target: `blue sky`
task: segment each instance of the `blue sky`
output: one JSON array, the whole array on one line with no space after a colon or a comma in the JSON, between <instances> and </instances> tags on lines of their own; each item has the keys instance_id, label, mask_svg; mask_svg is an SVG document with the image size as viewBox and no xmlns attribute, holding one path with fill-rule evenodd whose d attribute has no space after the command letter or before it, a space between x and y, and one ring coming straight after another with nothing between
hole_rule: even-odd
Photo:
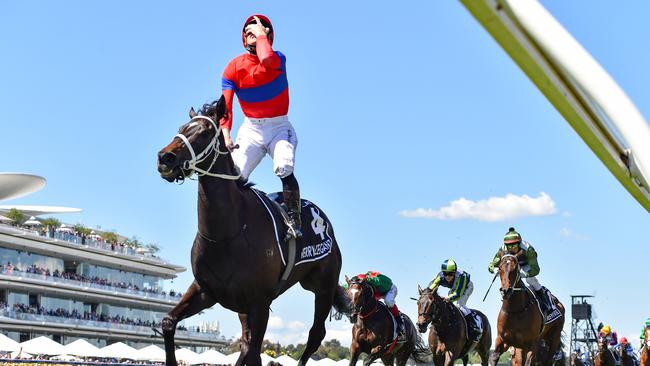
<instances>
[{"instance_id":1,"label":"blue sky","mask_svg":"<svg viewBox=\"0 0 650 366\"><path fill-rule=\"evenodd\" d=\"M290 117L299 137L296 172L303 196L319 204L332 221L344 257L343 272L351 275L371 269L387 273L399 287L398 305L413 318L417 312L411 297L436 274L443 259L454 258L471 275L476 289L468 304L485 312L494 323L500 303L496 290L481 302L491 278L486 268L509 226L514 226L539 250L540 280L568 306L571 294L592 294L597 317L624 335L636 335L648 313L649 293L642 284L648 269L648 214L619 184L559 114L458 1L420 1L396 8L395 3L331 2L189 2L27 1L0 3L0 122L4 157L0 170L33 173L47 177L47 188L31 196L3 203L57 205L83 208L83 213L61 216L61 220L109 229L163 246L161 256L189 268L189 253L196 226L196 182L179 186L162 181L156 170L156 152L169 142L187 116L188 108L219 98L221 72L230 59L243 52L239 35L243 20L252 13L268 14L276 28L275 48L286 54L291 97ZM567 1L541 1L621 85L645 116L650 116L650 50L645 45L650 37L646 16L650 11L649 2ZM296 287L275 302L267 337L284 343L304 341L311 322L312 294ZM226 337L240 334L236 315L218 306L188 321L218 320ZM250 177L262 190L281 189L267 158ZM328 335L349 343L349 323L330 322ZM191 281L191 273L184 273L166 287L184 290ZM462 198L478 205L471 215L452 203ZM418 209L433 213L430 218L403 215ZM234 120L237 129L243 116L237 105ZM501 212L496 221L486 220L486 212ZM514 200L520 202L519 209L507 209Z\"/></svg>"}]
</instances>

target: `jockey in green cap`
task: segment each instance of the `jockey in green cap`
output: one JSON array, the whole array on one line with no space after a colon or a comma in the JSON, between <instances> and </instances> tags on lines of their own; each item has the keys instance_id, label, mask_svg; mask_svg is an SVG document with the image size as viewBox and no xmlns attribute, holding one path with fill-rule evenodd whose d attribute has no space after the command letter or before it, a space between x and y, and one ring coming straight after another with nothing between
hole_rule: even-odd
<instances>
[{"instance_id":1,"label":"jockey in green cap","mask_svg":"<svg viewBox=\"0 0 650 366\"><path fill-rule=\"evenodd\" d=\"M447 296L442 298L447 301L455 302L457 306L472 328L477 328L478 326L472 318L471 310L466 305L469 297L473 291L473 284L470 279L470 274L458 269L456 262L452 259L446 259L441 266L441 270L433 280L429 283L429 289L434 290L440 286L449 288L450 290ZM473 330L480 333L482 329L478 328Z\"/></svg>"},{"instance_id":2,"label":"jockey in green cap","mask_svg":"<svg viewBox=\"0 0 650 366\"><path fill-rule=\"evenodd\" d=\"M521 275L526 281L529 286L534 290L542 308L542 310L547 316L552 310L551 301L546 294L536 277L540 271L537 259L537 253L531 244L521 239L521 235L511 226L504 237L504 244L497 252L488 266L489 273L493 273L497 269L503 255L510 254L516 257L520 266L520 271Z\"/></svg>"}]
</instances>

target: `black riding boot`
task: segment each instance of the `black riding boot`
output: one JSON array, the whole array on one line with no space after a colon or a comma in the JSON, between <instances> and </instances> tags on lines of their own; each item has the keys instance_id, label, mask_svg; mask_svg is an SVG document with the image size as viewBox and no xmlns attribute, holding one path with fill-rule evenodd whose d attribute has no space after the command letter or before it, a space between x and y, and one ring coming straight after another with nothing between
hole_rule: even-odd
<instances>
[{"instance_id":1,"label":"black riding boot","mask_svg":"<svg viewBox=\"0 0 650 366\"><path fill-rule=\"evenodd\" d=\"M301 224L301 205L299 188L298 183L294 175L292 174L282 179L283 187L283 195L284 205L286 205L287 211L289 218L289 228L286 239L293 237L297 239L302 237Z\"/></svg>"},{"instance_id":2,"label":"black riding boot","mask_svg":"<svg viewBox=\"0 0 650 366\"><path fill-rule=\"evenodd\" d=\"M469 339L473 341L476 340L477 335L481 334L483 330L479 328L475 318L474 317L472 313L469 314L465 316L466 323L470 325L468 326L470 334L468 336Z\"/></svg>"},{"instance_id":3,"label":"black riding boot","mask_svg":"<svg viewBox=\"0 0 650 366\"><path fill-rule=\"evenodd\" d=\"M545 316L548 316L551 312L552 308L546 295L544 288L541 289L535 292L535 293L540 303L540 305Z\"/></svg>"}]
</instances>

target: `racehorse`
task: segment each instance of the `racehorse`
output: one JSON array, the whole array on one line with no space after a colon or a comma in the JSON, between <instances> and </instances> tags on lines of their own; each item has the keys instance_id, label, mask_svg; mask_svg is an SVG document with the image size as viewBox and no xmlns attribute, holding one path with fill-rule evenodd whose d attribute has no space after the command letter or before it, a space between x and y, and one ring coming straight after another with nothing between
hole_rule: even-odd
<instances>
[{"instance_id":1,"label":"racehorse","mask_svg":"<svg viewBox=\"0 0 650 366\"><path fill-rule=\"evenodd\" d=\"M420 296L417 303L418 307L418 319L416 324L422 334L426 331L427 324L431 323L428 340L429 348L433 354L434 366L448 366L453 365L456 359L462 359L464 365L467 366L470 348L474 342L468 337L466 320L458 308L438 295L436 287L433 291L429 288L423 289L418 286ZM488 365L491 342L491 331L489 321L483 313L473 310L481 316L482 326L482 335L474 349L479 355L483 366Z\"/></svg>"},{"instance_id":2,"label":"racehorse","mask_svg":"<svg viewBox=\"0 0 650 366\"><path fill-rule=\"evenodd\" d=\"M608 348L609 342L605 337L599 337L597 344L597 352L594 358L594 362L595 366L615 366L616 362L615 357L612 350Z\"/></svg>"},{"instance_id":3,"label":"racehorse","mask_svg":"<svg viewBox=\"0 0 650 366\"><path fill-rule=\"evenodd\" d=\"M218 121L227 113L223 95L217 102L203 106L200 115L191 109L189 122L180 127L179 133L158 154L158 170L162 178L170 182L182 181L194 173L198 173L198 227L191 251L191 262L194 280L178 303L163 319L162 326L166 355L166 365L176 366L174 336L177 323L217 303L228 309L238 313L242 327L241 352L235 366L247 365L261 366L260 354L269 316L269 306L274 299L296 283L315 294L315 312L306 347L297 365L303 366L320 345L326 332L324 323L333 305L344 312L346 305L345 290L337 284L342 263L341 254L328 219L320 209L319 222L331 239L331 252L323 258L294 267L286 281L280 282L284 267L276 225L271 216L271 212L259 193L241 178L225 145ZM309 201L302 201L303 206Z\"/></svg>"},{"instance_id":4,"label":"racehorse","mask_svg":"<svg viewBox=\"0 0 650 366\"><path fill-rule=\"evenodd\" d=\"M384 365L389 366L395 365L404 366L411 355L417 363L425 363L428 352L424 346L423 342L411 320L403 314L405 333L405 340L397 341L394 321L389 309L385 305L375 298L373 288L365 279L361 280L354 276L351 281L346 275L345 279L348 284L348 293L352 308L351 316L354 323L352 330L352 340L350 348L350 366L355 366L361 353L369 354L363 365L367 366L380 357Z\"/></svg>"},{"instance_id":5,"label":"racehorse","mask_svg":"<svg viewBox=\"0 0 650 366\"><path fill-rule=\"evenodd\" d=\"M620 366L636 366L635 360L630 356L626 350L626 344L621 344L619 348L619 352Z\"/></svg>"},{"instance_id":6,"label":"racehorse","mask_svg":"<svg viewBox=\"0 0 650 366\"><path fill-rule=\"evenodd\" d=\"M545 317L541 310L535 297L532 293L523 283L520 272L520 268L516 256L507 253L501 257L499 265L499 273L501 285L502 306L499 313L497 323L497 333L494 352L490 355L490 365L495 366L501 354L510 346L521 349L521 364L529 366L534 362L545 366L553 364L554 353L559 350L565 310L563 305L553 296L553 302L562 315L551 323L545 324Z\"/></svg>"},{"instance_id":7,"label":"racehorse","mask_svg":"<svg viewBox=\"0 0 650 366\"><path fill-rule=\"evenodd\" d=\"M585 365L581 358L579 354L575 352L574 351L571 355L570 360L570 365L573 366L585 366Z\"/></svg>"},{"instance_id":8,"label":"racehorse","mask_svg":"<svg viewBox=\"0 0 650 366\"><path fill-rule=\"evenodd\" d=\"M640 359L640 365L643 366L650 366L650 327L645 327L644 330L644 335L641 354Z\"/></svg>"}]
</instances>

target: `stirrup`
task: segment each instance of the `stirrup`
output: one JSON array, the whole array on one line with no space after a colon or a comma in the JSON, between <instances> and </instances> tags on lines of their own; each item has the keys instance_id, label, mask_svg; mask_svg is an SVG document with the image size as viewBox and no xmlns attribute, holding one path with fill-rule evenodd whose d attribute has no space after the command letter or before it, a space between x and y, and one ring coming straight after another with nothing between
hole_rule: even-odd
<instances>
[{"instance_id":1,"label":"stirrup","mask_svg":"<svg viewBox=\"0 0 650 366\"><path fill-rule=\"evenodd\" d=\"M299 227L298 229L295 224L293 223L292 223L288 225L286 234L285 235L285 241L288 241L292 239L298 239L302 238L303 234Z\"/></svg>"}]
</instances>

